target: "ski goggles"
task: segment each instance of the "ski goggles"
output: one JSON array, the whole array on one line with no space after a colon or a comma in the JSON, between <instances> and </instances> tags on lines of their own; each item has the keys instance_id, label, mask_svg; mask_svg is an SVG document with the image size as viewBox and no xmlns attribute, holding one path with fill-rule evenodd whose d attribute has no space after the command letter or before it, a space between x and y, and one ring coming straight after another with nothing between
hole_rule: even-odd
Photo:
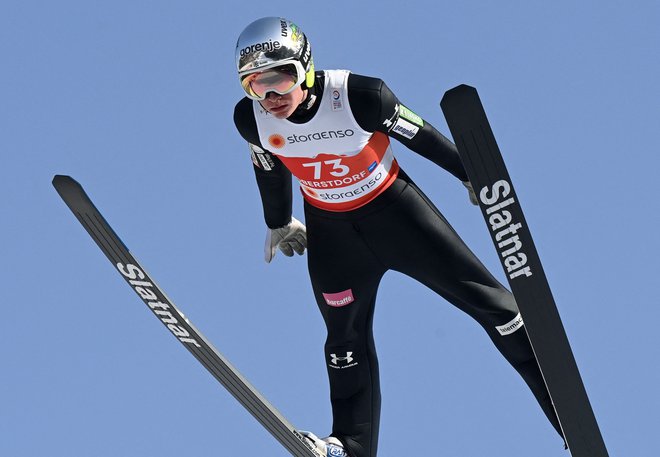
<instances>
[{"instance_id":1,"label":"ski goggles","mask_svg":"<svg viewBox=\"0 0 660 457\"><path fill-rule=\"evenodd\" d=\"M240 75L241 85L249 99L256 100L264 100L269 92L274 92L281 95L285 95L291 92L305 80L305 72L300 62L294 61L284 65L280 65L265 69L262 68L249 73Z\"/></svg>"}]
</instances>

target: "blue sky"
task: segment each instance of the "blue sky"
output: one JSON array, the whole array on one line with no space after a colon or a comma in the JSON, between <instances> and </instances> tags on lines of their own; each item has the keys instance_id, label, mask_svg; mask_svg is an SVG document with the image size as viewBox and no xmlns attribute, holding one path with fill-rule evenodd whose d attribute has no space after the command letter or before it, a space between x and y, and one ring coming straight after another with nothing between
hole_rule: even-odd
<instances>
[{"instance_id":1,"label":"blue sky","mask_svg":"<svg viewBox=\"0 0 660 457\"><path fill-rule=\"evenodd\" d=\"M458 2L335 2L279 5L259 0L245 4L207 1L9 2L0 5L0 146L1 190L0 303L4 323L0 348L0 456L231 456L286 455L277 442L184 350L124 283L57 196L50 183L53 174L68 174L80 181L129 248L189 318L296 426L327 435L331 424L323 352L324 328L309 287L304 258L277 257L269 266L261 260L265 230L247 147L234 129L231 116L240 94L233 58L235 39L245 25L261 15L283 15L295 20L310 38L317 68L343 68L384 79L403 102L449 136L438 102L446 90L465 82L478 88L523 207L611 456L653 457L660 451L656 436L660 405L658 262L658 120L660 116L659 3L654 1ZM388 272L380 289L375 324L384 399L379 455L520 456L553 457L567 455L526 388L475 323L413 280ZM398 160L494 273L504 280L484 222L454 177L395 143ZM296 193L295 214L302 218L300 199Z\"/></svg>"}]
</instances>

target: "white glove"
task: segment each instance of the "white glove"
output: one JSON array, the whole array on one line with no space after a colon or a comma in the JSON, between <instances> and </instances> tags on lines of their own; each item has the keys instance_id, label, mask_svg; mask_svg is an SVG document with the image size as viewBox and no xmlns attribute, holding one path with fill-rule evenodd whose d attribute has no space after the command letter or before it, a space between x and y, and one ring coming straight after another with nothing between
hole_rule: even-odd
<instances>
[{"instance_id":1,"label":"white glove","mask_svg":"<svg viewBox=\"0 0 660 457\"><path fill-rule=\"evenodd\" d=\"M285 226L275 229L268 228L265 245L265 262L270 263L279 248L285 256L292 257L294 252L302 256L307 245L305 225L296 219L292 217L291 221Z\"/></svg>"},{"instance_id":2,"label":"white glove","mask_svg":"<svg viewBox=\"0 0 660 457\"><path fill-rule=\"evenodd\" d=\"M478 207L478 201L472 185L469 181L462 181L462 184L467 188L470 202L474 205Z\"/></svg>"}]
</instances>

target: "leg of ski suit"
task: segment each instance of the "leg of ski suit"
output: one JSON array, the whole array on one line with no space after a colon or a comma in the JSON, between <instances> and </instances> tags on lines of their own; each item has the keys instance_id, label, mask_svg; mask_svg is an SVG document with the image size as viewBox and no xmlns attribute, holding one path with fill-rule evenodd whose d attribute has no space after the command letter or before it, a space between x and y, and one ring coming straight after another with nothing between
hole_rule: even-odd
<instances>
[{"instance_id":1,"label":"leg of ski suit","mask_svg":"<svg viewBox=\"0 0 660 457\"><path fill-rule=\"evenodd\" d=\"M559 433L559 425L525 331L521 330L502 336L496 328L513 320L519 312L512 294L499 283L473 254L439 212L403 172L396 183L370 204L353 211L341 213L328 212L306 205L309 271L316 299L328 331L325 349L333 413L333 435L341 439L352 457L375 457L377 449L380 407L380 392L377 360L372 331L372 324L377 288L384 273L390 269L404 273L424 284L475 319L486 331L500 351L527 383L554 427Z\"/></svg>"}]
</instances>

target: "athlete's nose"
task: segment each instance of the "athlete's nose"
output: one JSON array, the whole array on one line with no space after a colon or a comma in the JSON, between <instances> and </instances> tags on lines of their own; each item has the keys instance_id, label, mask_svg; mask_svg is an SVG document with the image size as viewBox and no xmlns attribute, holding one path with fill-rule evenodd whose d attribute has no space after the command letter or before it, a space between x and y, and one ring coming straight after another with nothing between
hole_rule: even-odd
<instances>
[{"instance_id":1,"label":"athlete's nose","mask_svg":"<svg viewBox=\"0 0 660 457\"><path fill-rule=\"evenodd\" d=\"M267 93L266 98L270 101L276 101L282 98L282 95L276 93L276 92L271 91Z\"/></svg>"}]
</instances>

